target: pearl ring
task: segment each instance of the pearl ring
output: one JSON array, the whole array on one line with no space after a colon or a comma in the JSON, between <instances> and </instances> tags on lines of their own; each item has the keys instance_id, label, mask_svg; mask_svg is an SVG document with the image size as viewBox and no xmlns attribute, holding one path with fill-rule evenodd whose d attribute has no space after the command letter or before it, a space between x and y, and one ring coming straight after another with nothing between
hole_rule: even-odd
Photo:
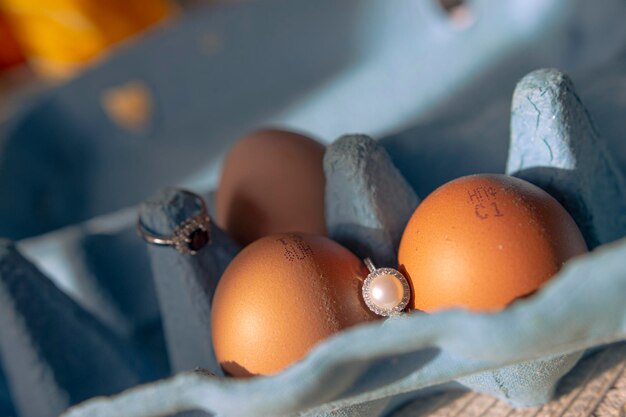
<instances>
[{"instance_id":1,"label":"pearl ring","mask_svg":"<svg viewBox=\"0 0 626 417\"><path fill-rule=\"evenodd\" d=\"M365 258L364 262L370 272L363 283L362 290L362 294L366 304L371 311L381 316L389 316L398 315L407 307L411 293L409 283L402 273L392 268L376 268L370 258Z\"/></svg>"}]
</instances>

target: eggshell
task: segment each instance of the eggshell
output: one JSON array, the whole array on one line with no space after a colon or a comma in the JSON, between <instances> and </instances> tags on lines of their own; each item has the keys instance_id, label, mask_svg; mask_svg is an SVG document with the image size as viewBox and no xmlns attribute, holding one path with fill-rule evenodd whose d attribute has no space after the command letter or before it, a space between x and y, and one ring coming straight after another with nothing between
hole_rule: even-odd
<instances>
[{"instance_id":1,"label":"eggshell","mask_svg":"<svg viewBox=\"0 0 626 417\"><path fill-rule=\"evenodd\" d=\"M216 223L223 228L238 242L245 245L261 237L276 233L287 232L306 232L325 235L324 198L325 179L323 167L324 146L310 138L299 134L278 130L262 130L244 137L234 146L226 158L224 163L216 197Z\"/></svg>"},{"instance_id":2,"label":"eggshell","mask_svg":"<svg viewBox=\"0 0 626 417\"><path fill-rule=\"evenodd\" d=\"M401 241L398 258L401 271L406 274L414 292L410 307L428 312L454 307L460 307L480 311L502 309L517 298L533 293L555 274L568 259L588 251L580 231L572 218L554 198L539 188L523 180L503 175L488 174L463 177L450 182L437 189L420 204L408 222Z\"/></svg>"},{"instance_id":3,"label":"eggshell","mask_svg":"<svg viewBox=\"0 0 626 417\"><path fill-rule=\"evenodd\" d=\"M212 318L212 337L217 358L226 373L236 377L273 374L304 357L314 345L331 335L347 327L376 318L366 307L360 294L362 282L368 274L362 261L344 247L326 237L310 234L292 233L268 236L256 241L242 250L229 265L220 280L213 299Z\"/></svg>"}]
</instances>

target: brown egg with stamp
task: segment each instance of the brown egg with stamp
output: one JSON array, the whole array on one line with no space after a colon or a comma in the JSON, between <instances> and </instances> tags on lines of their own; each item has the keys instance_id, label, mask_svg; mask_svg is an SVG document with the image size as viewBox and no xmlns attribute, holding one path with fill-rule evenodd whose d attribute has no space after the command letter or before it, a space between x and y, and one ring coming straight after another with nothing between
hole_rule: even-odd
<instances>
[{"instance_id":1,"label":"brown egg with stamp","mask_svg":"<svg viewBox=\"0 0 626 417\"><path fill-rule=\"evenodd\" d=\"M275 374L303 357L317 344L326 338L346 328L379 318L365 306L361 293L362 282L368 273L362 261L341 245L324 236L302 233L291 233L266 236L247 246L230 263L220 280L214 296L212 310L212 338L217 359L227 375L238 377Z\"/></svg>"},{"instance_id":2,"label":"brown egg with stamp","mask_svg":"<svg viewBox=\"0 0 626 417\"><path fill-rule=\"evenodd\" d=\"M441 186L422 201L408 222L400 243L398 259L400 268L411 284L413 293L410 308L430 312L451 308L462 308L478 311L494 311L504 308L515 300L533 294L555 274L569 258L588 252L585 242L575 222L565 209L550 195L535 185L517 178L498 174L485 174L462 177Z\"/></svg>"},{"instance_id":3,"label":"brown egg with stamp","mask_svg":"<svg viewBox=\"0 0 626 417\"><path fill-rule=\"evenodd\" d=\"M303 232L326 235L324 208L325 176L323 170L323 159L325 147L311 138L297 133L273 129L268 129L255 132L240 139L230 151L224 162L216 195L216 222L241 244L246 245L262 237L276 233L291 232Z\"/></svg>"}]
</instances>

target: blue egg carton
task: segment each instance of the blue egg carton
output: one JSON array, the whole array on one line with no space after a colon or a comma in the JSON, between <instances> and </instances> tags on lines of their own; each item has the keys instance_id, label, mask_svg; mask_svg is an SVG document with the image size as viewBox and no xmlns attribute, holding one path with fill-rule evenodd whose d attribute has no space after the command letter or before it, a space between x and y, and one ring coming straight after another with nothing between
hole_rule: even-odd
<instances>
[{"instance_id":1,"label":"blue egg carton","mask_svg":"<svg viewBox=\"0 0 626 417\"><path fill-rule=\"evenodd\" d=\"M449 383L492 394L520 407L549 401L559 380L586 351L626 338L626 282L622 258L626 255L626 188L623 177L626 155L622 137L625 86L626 4L613 0L600 7L589 2L468 1L460 24L434 1L343 1L266 0L212 8L188 16L119 49L106 60L70 82L42 94L5 125L0 150L0 234L9 239L0 243L0 415L34 416L157 416L195 409L199 415L242 416L308 415L387 416L403 399ZM192 258L166 248L149 247L134 234L138 213L156 230L167 231L197 208L170 184L202 190L212 210L212 194L221 156L238 136L266 124L307 132L328 144L325 158L327 223L330 235L360 256L370 256L380 265L393 265L402 228L422 197L444 182L470 173L501 172L527 179L554 195L574 217L593 252L572 261L538 294L494 315L449 311L431 315L416 314L351 328L318 345L306 358L276 376L241 380L224 378L214 358L210 330L211 297L222 271L240 248L215 226L213 244ZM146 122L136 130L120 124L103 103L107 92L139 84L149 100ZM570 74L579 89L562 71L533 69L555 65Z\"/></svg>"}]
</instances>

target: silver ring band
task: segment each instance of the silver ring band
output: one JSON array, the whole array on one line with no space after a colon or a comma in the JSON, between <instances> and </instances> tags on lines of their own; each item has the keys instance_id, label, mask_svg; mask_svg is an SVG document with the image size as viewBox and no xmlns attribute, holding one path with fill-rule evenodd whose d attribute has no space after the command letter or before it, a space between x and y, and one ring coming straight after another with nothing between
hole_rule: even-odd
<instances>
[{"instance_id":1,"label":"silver ring band","mask_svg":"<svg viewBox=\"0 0 626 417\"><path fill-rule=\"evenodd\" d=\"M201 201L200 212L186 219L177 225L171 235L163 236L155 234L146 229L139 216L136 226L137 233L147 242L159 246L173 246L179 253L190 255L194 255L205 246L210 243L210 220L206 203L202 197L192 192L186 190L182 190L183 193Z\"/></svg>"},{"instance_id":2,"label":"silver ring band","mask_svg":"<svg viewBox=\"0 0 626 417\"><path fill-rule=\"evenodd\" d=\"M368 257L369 258L365 258L363 261L370 273L373 273L377 269L370 258Z\"/></svg>"}]
</instances>

